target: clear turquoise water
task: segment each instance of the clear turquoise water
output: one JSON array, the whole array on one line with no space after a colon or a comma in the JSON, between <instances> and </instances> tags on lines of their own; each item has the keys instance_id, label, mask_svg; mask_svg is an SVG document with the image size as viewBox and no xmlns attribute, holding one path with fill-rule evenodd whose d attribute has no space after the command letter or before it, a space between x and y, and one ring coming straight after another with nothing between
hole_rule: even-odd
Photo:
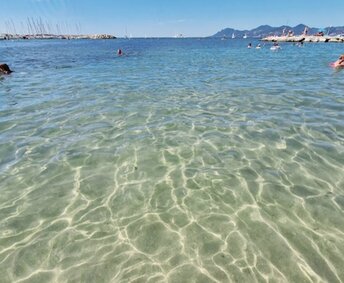
<instances>
[{"instance_id":1,"label":"clear turquoise water","mask_svg":"<svg viewBox=\"0 0 344 283\"><path fill-rule=\"evenodd\" d=\"M16 72L0 79L0 282L344 282L344 71L336 72L327 66L344 51L344 46L336 44L309 44L302 48L283 44L281 52L271 52L267 45L260 50L246 48L248 41L203 39L135 39L103 41L44 41L0 42L0 60L8 63ZM119 47L128 55L120 58L114 56Z\"/></svg>"}]
</instances>

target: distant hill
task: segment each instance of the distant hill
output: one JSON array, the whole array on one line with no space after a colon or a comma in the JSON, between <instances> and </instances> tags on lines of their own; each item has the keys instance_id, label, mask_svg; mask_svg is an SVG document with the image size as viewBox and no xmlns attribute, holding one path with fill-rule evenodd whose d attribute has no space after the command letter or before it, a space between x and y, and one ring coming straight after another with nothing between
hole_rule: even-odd
<instances>
[{"instance_id":1,"label":"distant hill","mask_svg":"<svg viewBox=\"0 0 344 283\"><path fill-rule=\"evenodd\" d=\"M233 34L237 38L242 38L246 34L247 37L254 37L259 38L264 37L270 35L281 35L284 29L287 33L291 29L295 35L300 34L304 31L306 25L300 24L294 27L285 25L278 27L274 27L267 25L262 25L258 27L251 30L238 30L230 28L223 29L212 36L213 37L226 37L230 38ZM308 27L308 34L314 34L322 30L326 34L333 35L344 34L344 25L339 27L330 27L322 28Z\"/></svg>"}]
</instances>

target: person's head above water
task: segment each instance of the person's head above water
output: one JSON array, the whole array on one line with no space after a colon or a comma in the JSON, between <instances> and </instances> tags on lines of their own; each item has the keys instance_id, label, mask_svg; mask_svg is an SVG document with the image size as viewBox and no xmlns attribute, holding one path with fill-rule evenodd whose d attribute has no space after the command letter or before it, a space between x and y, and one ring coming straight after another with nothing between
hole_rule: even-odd
<instances>
[{"instance_id":1,"label":"person's head above water","mask_svg":"<svg viewBox=\"0 0 344 283\"><path fill-rule=\"evenodd\" d=\"M0 74L9 74L13 72L9 67L7 64L4 64L0 63Z\"/></svg>"}]
</instances>

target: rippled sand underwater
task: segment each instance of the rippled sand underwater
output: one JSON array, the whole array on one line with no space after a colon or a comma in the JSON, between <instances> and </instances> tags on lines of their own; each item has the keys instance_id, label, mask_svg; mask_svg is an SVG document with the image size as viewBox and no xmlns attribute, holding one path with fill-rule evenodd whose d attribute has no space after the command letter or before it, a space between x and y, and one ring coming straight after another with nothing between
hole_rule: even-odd
<instances>
[{"instance_id":1,"label":"rippled sand underwater","mask_svg":"<svg viewBox=\"0 0 344 283\"><path fill-rule=\"evenodd\" d=\"M339 51L339 46L307 45L302 51L288 44L276 55L267 50L245 50L246 42L224 43L219 41L175 40L147 41L147 40L64 43L57 42L16 44L1 46L9 58L19 49L12 65L23 70L0 80L0 282L307 282L344 282L344 72L334 73L324 62ZM111 58L117 44L127 50L128 57ZM29 75L29 58L42 72ZM314 55L312 70L303 65ZM75 54L82 54L80 59L71 60ZM57 56L60 62L52 61L51 56ZM283 70L277 66L281 63L287 65Z\"/></svg>"}]
</instances>

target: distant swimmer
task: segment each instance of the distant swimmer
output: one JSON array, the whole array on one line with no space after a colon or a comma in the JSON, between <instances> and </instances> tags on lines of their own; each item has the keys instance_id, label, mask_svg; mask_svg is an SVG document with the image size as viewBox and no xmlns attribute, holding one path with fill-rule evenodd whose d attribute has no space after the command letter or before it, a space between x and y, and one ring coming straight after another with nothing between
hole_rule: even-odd
<instances>
[{"instance_id":1,"label":"distant swimmer","mask_svg":"<svg viewBox=\"0 0 344 283\"><path fill-rule=\"evenodd\" d=\"M344 54L342 54L338 59L338 60L330 64L332 67L337 68L344 68Z\"/></svg>"},{"instance_id":2,"label":"distant swimmer","mask_svg":"<svg viewBox=\"0 0 344 283\"><path fill-rule=\"evenodd\" d=\"M277 42L276 41L270 49L273 51L277 51L281 49L281 48Z\"/></svg>"},{"instance_id":3,"label":"distant swimmer","mask_svg":"<svg viewBox=\"0 0 344 283\"><path fill-rule=\"evenodd\" d=\"M120 49L117 50L117 55L120 56L124 55L123 54L122 50Z\"/></svg>"},{"instance_id":4,"label":"distant swimmer","mask_svg":"<svg viewBox=\"0 0 344 283\"><path fill-rule=\"evenodd\" d=\"M258 44L256 47L256 49L261 49L261 44Z\"/></svg>"},{"instance_id":5,"label":"distant swimmer","mask_svg":"<svg viewBox=\"0 0 344 283\"><path fill-rule=\"evenodd\" d=\"M250 42L247 47L248 48L252 48L252 44Z\"/></svg>"},{"instance_id":6,"label":"distant swimmer","mask_svg":"<svg viewBox=\"0 0 344 283\"><path fill-rule=\"evenodd\" d=\"M7 64L0 64L0 74L9 74L13 72L9 67Z\"/></svg>"}]
</instances>

